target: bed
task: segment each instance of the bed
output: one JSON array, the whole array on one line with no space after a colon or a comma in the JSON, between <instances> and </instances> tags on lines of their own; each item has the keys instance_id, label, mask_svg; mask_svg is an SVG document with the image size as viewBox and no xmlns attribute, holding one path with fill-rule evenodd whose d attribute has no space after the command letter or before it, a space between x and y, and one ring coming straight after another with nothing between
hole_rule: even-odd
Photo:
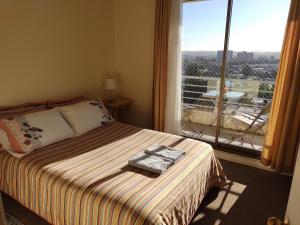
<instances>
[{"instance_id":1,"label":"bed","mask_svg":"<svg viewBox=\"0 0 300 225\"><path fill-rule=\"evenodd\" d=\"M224 174L211 146L202 142L174 135L136 127L117 122L100 127L78 137L65 140L35 151L20 159L14 157L4 151L0 152L0 189L24 206L46 220L51 224L58 225L132 225L176 224L184 225L189 223L204 197L211 187L224 185L225 178ZM161 144L184 150L187 154L165 173L159 176L127 165L128 160L134 155L154 143ZM12 112L6 108L2 112ZM29 108L34 110L36 106Z\"/></svg>"}]
</instances>

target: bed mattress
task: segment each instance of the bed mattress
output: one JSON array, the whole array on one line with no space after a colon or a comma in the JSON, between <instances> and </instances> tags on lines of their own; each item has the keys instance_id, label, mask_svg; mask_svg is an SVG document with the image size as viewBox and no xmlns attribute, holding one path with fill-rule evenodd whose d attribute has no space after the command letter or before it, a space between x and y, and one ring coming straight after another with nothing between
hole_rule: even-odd
<instances>
[{"instance_id":1,"label":"bed mattress","mask_svg":"<svg viewBox=\"0 0 300 225\"><path fill-rule=\"evenodd\" d=\"M202 142L170 134L140 128L116 122L109 125L103 126L84 135L57 143L35 151L20 159L15 158L6 152L0 152L0 186L1 190L52 224L57 225L109 225L176 224L184 225L189 223L205 195L212 186L221 186L225 178L221 167L215 156L211 146ZM127 162L135 154L142 151L152 144L161 144L184 150L187 154L162 175L158 176L148 172L128 166Z\"/></svg>"}]
</instances>

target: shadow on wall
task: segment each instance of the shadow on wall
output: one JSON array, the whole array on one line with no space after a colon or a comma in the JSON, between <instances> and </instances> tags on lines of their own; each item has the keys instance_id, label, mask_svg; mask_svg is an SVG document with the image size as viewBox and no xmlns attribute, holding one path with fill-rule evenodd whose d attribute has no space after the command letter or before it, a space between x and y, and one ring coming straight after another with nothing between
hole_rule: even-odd
<instances>
[{"instance_id":1,"label":"shadow on wall","mask_svg":"<svg viewBox=\"0 0 300 225\"><path fill-rule=\"evenodd\" d=\"M128 112L127 118L127 122L130 124L140 127L148 129L152 129L152 108L150 112L148 111L142 111L137 108L135 102L133 101Z\"/></svg>"}]
</instances>

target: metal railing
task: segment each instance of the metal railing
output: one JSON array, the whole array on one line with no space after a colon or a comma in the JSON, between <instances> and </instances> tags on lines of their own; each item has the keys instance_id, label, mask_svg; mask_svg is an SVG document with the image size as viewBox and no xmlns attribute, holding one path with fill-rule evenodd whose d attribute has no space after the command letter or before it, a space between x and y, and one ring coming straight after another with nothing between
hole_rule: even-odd
<instances>
[{"instance_id":1,"label":"metal railing","mask_svg":"<svg viewBox=\"0 0 300 225\"><path fill-rule=\"evenodd\" d=\"M219 92L219 85L220 79L216 78L196 77L191 78L191 76L182 75L183 78L182 83L182 103L184 104L198 106L207 107L211 107L207 102L211 103L212 100L207 98L203 96L210 91L214 91ZM233 83L233 87L235 82L241 83L245 83L245 86L252 86L252 88L240 88L230 87L226 92L240 92L244 93L243 97L236 102L232 102L230 103L242 106L255 107L260 107L264 101L269 101L272 99L275 81L260 80L250 80L228 79ZM199 80L203 82L207 81L211 81L215 83L215 85L190 84L186 82L186 78L194 81Z\"/></svg>"},{"instance_id":2,"label":"metal railing","mask_svg":"<svg viewBox=\"0 0 300 225\"><path fill-rule=\"evenodd\" d=\"M273 95L279 59L279 53L273 53L273 55L261 55L249 52L234 52L229 50L226 64L225 75L225 92L223 104L222 121L231 121L231 117L236 114L241 114L245 112L254 114L263 109L267 102L271 102ZM221 80L220 76L221 68L221 61L219 56L222 56L222 51L218 51L215 55L207 55L203 56L200 50L198 53L187 53L183 52L182 71L182 120L194 123L212 126L216 126L217 108L219 97L219 92ZM243 131L243 127L236 128L230 123L222 122L220 128ZM264 136L264 133L259 134Z\"/></svg>"},{"instance_id":3,"label":"metal railing","mask_svg":"<svg viewBox=\"0 0 300 225\"><path fill-rule=\"evenodd\" d=\"M222 122L220 128L230 131L239 132L244 132L247 128L247 126L232 122L232 116L244 113L258 113L263 109L266 102L270 102L272 99L275 81L266 80L251 80L229 79L232 85L228 88L227 93L231 92L242 93L241 97L231 101L228 100L223 102ZM182 75L182 121L185 123L192 123L205 126L216 127L218 98L217 96L209 98L205 95L213 91L218 92L218 84L220 79L216 78L196 77L191 78L190 76ZM250 130L246 132L251 135L255 135L264 136L266 129L266 123L261 132L253 132ZM203 135L203 129L196 131L192 129L193 132L201 132ZM248 88L241 88L240 85L248 86ZM187 83L186 79L190 79ZM197 82L191 82L192 80ZM185 126L185 129L189 126ZM262 141L261 143L258 145L262 145Z\"/></svg>"}]
</instances>

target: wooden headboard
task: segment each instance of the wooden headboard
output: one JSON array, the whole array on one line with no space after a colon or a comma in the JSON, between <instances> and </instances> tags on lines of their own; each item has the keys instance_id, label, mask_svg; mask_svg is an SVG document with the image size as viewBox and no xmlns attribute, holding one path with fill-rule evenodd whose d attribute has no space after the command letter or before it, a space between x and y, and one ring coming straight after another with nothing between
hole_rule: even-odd
<instances>
[{"instance_id":1,"label":"wooden headboard","mask_svg":"<svg viewBox=\"0 0 300 225\"><path fill-rule=\"evenodd\" d=\"M82 97L78 97L66 100L58 101L49 101L33 103L27 103L19 105L13 106L0 106L0 119L12 117L20 115L27 113L39 111L61 106L73 104L87 99L86 97L80 96Z\"/></svg>"},{"instance_id":2,"label":"wooden headboard","mask_svg":"<svg viewBox=\"0 0 300 225\"><path fill-rule=\"evenodd\" d=\"M79 96L81 97L78 97L66 100L56 101L48 101L48 106L47 104L48 109L56 107L68 105L77 103L82 101L87 100L87 98L83 96Z\"/></svg>"}]
</instances>

